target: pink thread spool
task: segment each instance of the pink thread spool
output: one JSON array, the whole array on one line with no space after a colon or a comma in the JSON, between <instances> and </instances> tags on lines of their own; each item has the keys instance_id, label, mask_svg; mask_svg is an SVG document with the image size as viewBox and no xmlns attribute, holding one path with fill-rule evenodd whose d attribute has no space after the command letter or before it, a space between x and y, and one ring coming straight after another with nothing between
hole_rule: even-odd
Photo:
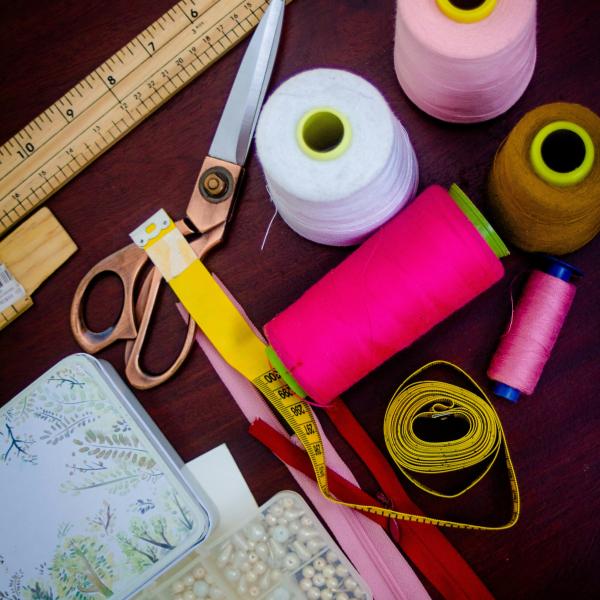
<instances>
[{"instance_id":1,"label":"pink thread spool","mask_svg":"<svg viewBox=\"0 0 600 600\"><path fill-rule=\"evenodd\" d=\"M279 368L288 383L295 381L316 403L326 404L393 355L410 344L500 279L504 271L498 256L504 256L509 252L487 222L458 188L452 187L453 196L439 186L431 186L424 191L406 208L386 224L341 263L305 292L300 299L266 324L265 333L276 356L272 363L278 368L278 359L286 370Z\"/></svg>"},{"instance_id":2,"label":"pink thread spool","mask_svg":"<svg viewBox=\"0 0 600 600\"><path fill-rule=\"evenodd\" d=\"M394 60L397 78L406 95L421 109L434 117L448 122L471 123L488 120L505 112L516 103L530 82L536 62L536 0L397 0Z\"/></svg>"},{"instance_id":3,"label":"pink thread spool","mask_svg":"<svg viewBox=\"0 0 600 600\"><path fill-rule=\"evenodd\" d=\"M490 364L487 374L495 382L494 393L513 402L517 401L521 393L532 394L539 380L544 367L549 358L573 301L576 289L570 281L574 277L583 275L576 268L558 259L547 256L544 271L535 270L528 280L521 298L513 315L512 322L507 332L503 336Z\"/></svg>"}]
</instances>

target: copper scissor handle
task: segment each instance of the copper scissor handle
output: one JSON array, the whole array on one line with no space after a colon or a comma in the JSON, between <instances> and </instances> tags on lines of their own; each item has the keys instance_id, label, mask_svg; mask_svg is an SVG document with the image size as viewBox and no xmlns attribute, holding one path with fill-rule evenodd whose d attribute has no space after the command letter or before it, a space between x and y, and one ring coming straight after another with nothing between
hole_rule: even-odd
<instances>
[{"instance_id":1,"label":"copper scissor handle","mask_svg":"<svg viewBox=\"0 0 600 600\"><path fill-rule=\"evenodd\" d=\"M144 265L148 259L148 255L133 243L102 260L87 273L77 287L71 307L70 318L71 326L75 339L85 351L93 354L119 340L126 340L125 359L125 373L131 385L138 389L147 389L165 382L177 371L191 350L196 326L190 319L185 340L181 350L171 366L162 373L154 375L144 372L140 364L140 356L147 334L162 278L159 271L153 267L143 281L138 297L134 304L134 293L137 280ZM207 156L203 163L187 209L187 219L175 222L177 227L185 236L202 233L201 237L190 243L196 254L201 259L223 239L226 224L231 212L242 171L240 166ZM124 294L123 309L115 324L100 332L92 331L84 320L84 303L87 291L95 278L102 273L112 273L118 276L123 284ZM222 183L227 184L221 189L215 190L221 195L215 195L215 191L205 189L216 180L217 187Z\"/></svg>"},{"instance_id":2,"label":"copper scissor handle","mask_svg":"<svg viewBox=\"0 0 600 600\"><path fill-rule=\"evenodd\" d=\"M71 327L76 340L85 351L93 354L99 351L118 340L135 338L137 334L137 329L134 318L134 303L133 299L135 283L143 266L148 258L145 252L132 243L97 263L81 280L76 290L71 307L70 316ZM124 302L122 311L116 323L100 332L94 332L87 325L84 318L83 301L87 290L95 278L102 273L112 273L118 276L123 284L124 294Z\"/></svg>"}]
</instances>

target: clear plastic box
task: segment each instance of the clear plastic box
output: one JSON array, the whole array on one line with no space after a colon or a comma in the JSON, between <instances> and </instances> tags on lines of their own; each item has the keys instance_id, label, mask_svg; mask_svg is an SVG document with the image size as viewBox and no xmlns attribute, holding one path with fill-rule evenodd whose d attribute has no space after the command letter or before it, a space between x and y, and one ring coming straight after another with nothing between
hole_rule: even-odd
<instances>
[{"instance_id":1,"label":"clear plastic box","mask_svg":"<svg viewBox=\"0 0 600 600\"><path fill-rule=\"evenodd\" d=\"M136 596L136 600L193 600L197 599L216 600L252 599L265 600L369 600L373 597L368 587L301 496L292 491L282 491L265 503L254 517L233 534L194 551L166 572Z\"/></svg>"}]
</instances>

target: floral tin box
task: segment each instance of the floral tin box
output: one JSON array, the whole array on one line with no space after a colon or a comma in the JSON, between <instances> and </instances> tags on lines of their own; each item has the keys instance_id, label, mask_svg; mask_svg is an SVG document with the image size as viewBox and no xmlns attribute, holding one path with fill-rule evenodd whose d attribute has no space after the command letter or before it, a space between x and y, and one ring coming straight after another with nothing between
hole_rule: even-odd
<instances>
[{"instance_id":1,"label":"floral tin box","mask_svg":"<svg viewBox=\"0 0 600 600\"><path fill-rule=\"evenodd\" d=\"M215 511L197 483L185 477L181 470L182 461L110 365L85 354L75 354L61 361L0 409L0 599L23 599L34 600L128 598L191 549L206 540L215 522Z\"/></svg>"}]
</instances>

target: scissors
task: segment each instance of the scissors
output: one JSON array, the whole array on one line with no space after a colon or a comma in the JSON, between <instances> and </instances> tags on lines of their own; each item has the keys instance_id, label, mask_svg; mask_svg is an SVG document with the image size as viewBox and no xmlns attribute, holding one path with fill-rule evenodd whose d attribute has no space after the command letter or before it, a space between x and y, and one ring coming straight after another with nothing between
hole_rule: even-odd
<instances>
[{"instance_id":1,"label":"scissors","mask_svg":"<svg viewBox=\"0 0 600 600\"><path fill-rule=\"evenodd\" d=\"M184 217L174 224L186 236L197 236L190 244L198 257L202 258L215 246L223 240L226 226L231 217L249 148L271 74L279 43L285 4L285 0L271 0L250 42L236 76L207 156L203 162ZM138 389L148 389L166 381L177 371L191 350L196 325L190 318L187 333L182 349L172 365L161 374L153 375L144 372L140 365L140 355L148 330L162 277L155 267L149 270L141 285L139 293L134 304L134 293L139 276L148 258L147 254L133 243L98 262L83 278L76 289L70 312L70 322L75 339L85 351L94 354L118 340L126 340L125 357L127 380ZM100 332L91 331L84 320L84 300L92 282L99 274L107 272L115 273L120 279L124 290L123 308L115 324Z\"/></svg>"}]
</instances>

